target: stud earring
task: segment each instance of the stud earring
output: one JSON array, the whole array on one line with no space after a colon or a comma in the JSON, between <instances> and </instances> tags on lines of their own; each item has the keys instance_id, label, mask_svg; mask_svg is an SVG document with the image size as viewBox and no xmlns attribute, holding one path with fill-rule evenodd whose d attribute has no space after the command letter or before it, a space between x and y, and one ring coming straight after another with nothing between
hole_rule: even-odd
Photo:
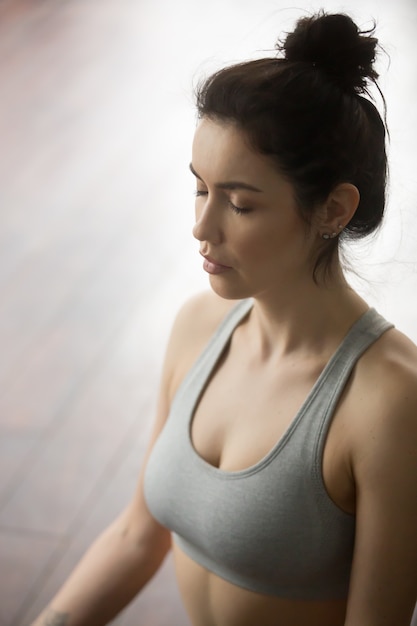
<instances>
[{"instance_id":1,"label":"stud earring","mask_svg":"<svg viewBox=\"0 0 417 626\"><path fill-rule=\"evenodd\" d=\"M322 238L325 240L332 239L336 237L337 237L338 233L337 232L334 232L330 233L324 233L322 234ZM345 228L344 227L342 224L338 224L337 227L338 230L341 231Z\"/></svg>"}]
</instances>

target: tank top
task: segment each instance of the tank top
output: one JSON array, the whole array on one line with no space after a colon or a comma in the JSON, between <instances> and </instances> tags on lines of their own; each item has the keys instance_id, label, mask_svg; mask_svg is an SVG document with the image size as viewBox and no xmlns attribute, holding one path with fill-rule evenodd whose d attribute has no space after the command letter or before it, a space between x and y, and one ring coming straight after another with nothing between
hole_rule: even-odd
<instances>
[{"instance_id":1,"label":"tank top","mask_svg":"<svg viewBox=\"0 0 417 626\"><path fill-rule=\"evenodd\" d=\"M287 430L271 450L256 465L237 471L224 471L206 462L196 451L191 441L191 423L194 411L212 371L229 341L234 330L252 307L251 300L242 300L227 315L177 391L166 423L152 451L145 473L144 492L148 507L154 517L173 532L173 540L191 559L227 581L249 590L289 599L320 600L343 598L347 596L354 543L355 517L341 510L328 496L322 477L322 457L327 432L337 403L355 363L367 348L392 326L373 309L369 309L351 328L325 367Z\"/></svg>"}]
</instances>

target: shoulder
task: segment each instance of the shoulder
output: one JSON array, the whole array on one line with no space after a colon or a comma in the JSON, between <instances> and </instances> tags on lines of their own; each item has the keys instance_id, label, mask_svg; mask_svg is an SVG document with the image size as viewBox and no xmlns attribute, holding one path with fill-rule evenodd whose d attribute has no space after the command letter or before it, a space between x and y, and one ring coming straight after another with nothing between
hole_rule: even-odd
<instances>
[{"instance_id":1,"label":"shoulder","mask_svg":"<svg viewBox=\"0 0 417 626\"><path fill-rule=\"evenodd\" d=\"M377 466L389 459L394 463L396 457L413 452L417 460L417 375L417 348L412 341L395 328L385 332L361 358L355 370L353 383L355 387L355 414L353 418L356 437L354 450L356 466L360 468L365 467L370 471L373 465Z\"/></svg>"},{"instance_id":2,"label":"shoulder","mask_svg":"<svg viewBox=\"0 0 417 626\"><path fill-rule=\"evenodd\" d=\"M355 487L356 515L355 548L346 625L362 623L409 624L415 601L415 587L417 579L417 536L415 532L417 513L417 348L411 341L394 328L384 334L361 358L355 370L352 388L354 400L350 407L351 464Z\"/></svg>"},{"instance_id":3,"label":"shoulder","mask_svg":"<svg viewBox=\"0 0 417 626\"><path fill-rule=\"evenodd\" d=\"M173 349L189 350L198 354L208 341L229 311L236 306L237 301L233 300L226 300L221 298L211 291L205 291L194 296L185 302L178 312L172 328L170 340Z\"/></svg>"},{"instance_id":4,"label":"shoulder","mask_svg":"<svg viewBox=\"0 0 417 626\"><path fill-rule=\"evenodd\" d=\"M409 405L410 409L417 400L417 346L401 332L394 328L384 333L371 347L360 360L357 367L357 377L362 393L366 391L371 402L379 403L379 408L383 415L390 411L400 412Z\"/></svg>"},{"instance_id":5,"label":"shoulder","mask_svg":"<svg viewBox=\"0 0 417 626\"><path fill-rule=\"evenodd\" d=\"M166 365L169 375L169 394L172 399L176 390L184 377L206 345L224 318L237 304L237 300L224 300L211 291L207 291L198 294L186 301L177 313L171 332L166 355Z\"/></svg>"},{"instance_id":6,"label":"shoulder","mask_svg":"<svg viewBox=\"0 0 417 626\"><path fill-rule=\"evenodd\" d=\"M193 296L186 301L179 310L174 325L174 330L180 330L184 323L189 330L195 331L199 334L204 331L212 333L228 312L237 305L237 300L227 300L219 296L212 291L204 291Z\"/></svg>"}]
</instances>

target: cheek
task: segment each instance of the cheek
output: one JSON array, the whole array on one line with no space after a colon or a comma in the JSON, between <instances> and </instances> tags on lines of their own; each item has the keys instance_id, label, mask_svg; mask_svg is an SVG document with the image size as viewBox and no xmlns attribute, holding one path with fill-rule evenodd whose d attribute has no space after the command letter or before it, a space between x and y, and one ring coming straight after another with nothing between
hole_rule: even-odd
<instances>
[{"instance_id":1,"label":"cheek","mask_svg":"<svg viewBox=\"0 0 417 626\"><path fill-rule=\"evenodd\" d=\"M257 265L280 266L294 267L299 264L305 264L310 247L304 229L298 224L286 224L285 227L281 224L271 224L268 229L263 229L253 234L252 239L247 241L247 250L251 252L251 257Z\"/></svg>"},{"instance_id":2,"label":"cheek","mask_svg":"<svg viewBox=\"0 0 417 626\"><path fill-rule=\"evenodd\" d=\"M269 257L275 255L285 248L291 247L294 237L294 233L280 224L270 223L271 224L266 224L259 228L253 230L251 234L251 240L250 244L252 249L257 251L261 257Z\"/></svg>"},{"instance_id":3,"label":"cheek","mask_svg":"<svg viewBox=\"0 0 417 626\"><path fill-rule=\"evenodd\" d=\"M241 269L249 274L262 276L268 274L279 263L280 255L280 250L282 250L282 244L274 233L261 231L252 232L247 236L239 239L238 246L235 250L240 261Z\"/></svg>"}]
</instances>

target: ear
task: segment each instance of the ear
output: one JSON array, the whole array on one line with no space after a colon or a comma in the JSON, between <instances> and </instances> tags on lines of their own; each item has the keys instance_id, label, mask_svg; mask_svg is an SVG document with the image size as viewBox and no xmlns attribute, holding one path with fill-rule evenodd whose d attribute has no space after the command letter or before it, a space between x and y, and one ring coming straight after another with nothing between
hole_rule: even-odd
<instances>
[{"instance_id":1,"label":"ear","mask_svg":"<svg viewBox=\"0 0 417 626\"><path fill-rule=\"evenodd\" d=\"M319 228L323 231L332 233L339 232L349 223L356 211L360 200L360 193L356 186L350 183L340 183L332 190L324 204L321 214L320 224Z\"/></svg>"}]
</instances>

